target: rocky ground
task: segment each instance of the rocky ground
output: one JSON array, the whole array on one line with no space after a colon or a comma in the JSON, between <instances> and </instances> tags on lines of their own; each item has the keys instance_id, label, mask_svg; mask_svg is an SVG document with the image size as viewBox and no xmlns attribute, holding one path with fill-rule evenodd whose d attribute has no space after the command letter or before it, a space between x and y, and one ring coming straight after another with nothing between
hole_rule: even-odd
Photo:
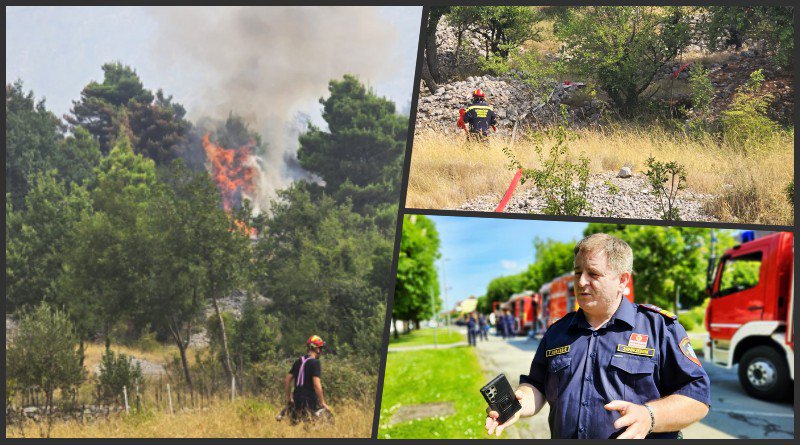
<instances>
[{"instance_id":1,"label":"rocky ground","mask_svg":"<svg viewBox=\"0 0 800 445\"><path fill-rule=\"evenodd\" d=\"M607 172L594 175L590 178L587 198L591 207L591 212L585 212L584 216L642 219L652 219L659 214L656 198L652 194L646 177L640 173L635 173L629 178L618 178L616 172ZM678 195L677 206L682 220L695 221L718 221L704 211L704 206L714 196L683 189ZM541 213L546 201L535 188L526 190L517 190L505 208L506 213ZM502 195L485 195L467 202L456 210L463 210L493 212L502 198ZM512 175L505 179L510 183Z\"/></svg>"}]
</instances>

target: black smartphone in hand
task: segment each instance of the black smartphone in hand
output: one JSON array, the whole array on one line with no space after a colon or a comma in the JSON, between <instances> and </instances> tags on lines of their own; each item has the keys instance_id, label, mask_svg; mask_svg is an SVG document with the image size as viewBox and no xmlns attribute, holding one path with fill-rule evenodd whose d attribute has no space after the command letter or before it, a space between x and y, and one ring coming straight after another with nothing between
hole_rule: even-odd
<instances>
[{"instance_id":1,"label":"black smartphone in hand","mask_svg":"<svg viewBox=\"0 0 800 445\"><path fill-rule=\"evenodd\" d=\"M500 374L479 390L488 404L490 409L499 413L498 422L503 424L517 413L522 408L520 403L517 399L511 386L504 374Z\"/></svg>"}]
</instances>

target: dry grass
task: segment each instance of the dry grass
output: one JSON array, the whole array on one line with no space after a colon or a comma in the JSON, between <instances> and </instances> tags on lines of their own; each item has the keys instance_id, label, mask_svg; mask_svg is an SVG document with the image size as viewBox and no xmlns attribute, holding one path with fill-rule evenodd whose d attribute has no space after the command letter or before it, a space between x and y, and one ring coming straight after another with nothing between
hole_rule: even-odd
<instances>
[{"instance_id":1,"label":"dry grass","mask_svg":"<svg viewBox=\"0 0 800 445\"><path fill-rule=\"evenodd\" d=\"M111 344L111 350L117 354L122 353L130 357L146 360L153 363L164 364L172 361L173 357L179 357L179 351L176 345L168 345L162 344L154 350L146 351L137 348ZM84 365L90 372L96 365L100 363L102 355L105 350L105 345L92 343L86 345ZM187 352L187 360L191 366L195 363L195 350L190 348Z\"/></svg>"},{"instance_id":2,"label":"dry grass","mask_svg":"<svg viewBox=\"0 0 800 445\"><path fill-rule=\"evenodd\" d=\"M646 159L651 156L662 161L676 161L686 166L688 188L720 197L708 208L720 221L792 225L792 210L783 191L793 177L794 154L792 133L781 133L760 147L748 150L727 146L710 137L700 140L683 138L656 126L615 125L601 130L581 130L579 139L571 144L571 154L586 153L591 160L592 173L617 170L626 163L634 165L634 172L646 170ZM494 194L499 199L505 191L513 175L502 152L503 141L495 140L488 147L464 145L460 136L457 140L430 131L415 137L413 148L406 206L412 208L454 209L481 195ZM531 143L524 139L517 142L514 149L524 166L537 166L537 159Z\"/></svg>"},{"instance_id":3,"label":"dry grass","mask_svg":"<svg viewBox=\"0 0 800 445\"><path fill-rule=\"evenodd\" d=\"M99 420L84 424L77 421L56 421L52 426L51 437L90 438L199 438L207 437L257 438L327 437L358 438L370 437L373 418L373 408L353 402L332 406L337 419L334 425L301 425L292 426L287 422L279 422L274 419L280 409L268 403L251 399L240 399L235 401L221 401L204 410L177 412L173 415L152 411L135 414L113 416L107 420ZM24 432L29 437L39 435L39 427L31 421L25 425ZM22 437L23 431L18 425L6 429L7 437Z\"/></svg>"}]
</instances>

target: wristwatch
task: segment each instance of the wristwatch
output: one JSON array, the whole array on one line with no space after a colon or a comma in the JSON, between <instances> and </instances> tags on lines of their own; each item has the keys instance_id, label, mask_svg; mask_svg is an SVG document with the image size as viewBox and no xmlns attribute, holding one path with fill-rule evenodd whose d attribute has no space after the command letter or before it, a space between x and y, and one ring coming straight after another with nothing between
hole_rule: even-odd
<instances>
[{"instance_id":1,"label":"wristwatch","mask_svg":"<svg viewBox=\"0 0 800 445\"><path fill-rule=\"evenodd\" d=\"M648 430L648 435L653 432L655 424L654 415L654 414L651 408L648 404L643 404L644 407L648 410L650 417L651 422L649 432Z\"/></svg>"}]
</instances>

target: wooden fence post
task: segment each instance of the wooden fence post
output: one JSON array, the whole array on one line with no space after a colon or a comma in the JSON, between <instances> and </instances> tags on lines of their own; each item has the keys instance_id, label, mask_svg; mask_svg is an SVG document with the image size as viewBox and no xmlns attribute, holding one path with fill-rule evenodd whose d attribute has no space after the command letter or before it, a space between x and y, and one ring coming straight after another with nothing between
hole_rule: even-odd
<instances>
[{"instance_id":1,"label":"wooden fence post","mask_svg":"<svg viewBox=\"0 0 800 445\"><path fill-rule=\"evenodd\" d=\"M170 414L174 414L172 399L170 385L171 384L167 383L167 391L169 403Z\"/></svg>"},{"instance_id":2,"label":"wooden fence post","mask_svg":"<svg viewBox=\"0 0 800 445\"><path fill-rule=\"evenodd\" d=\"M128 401L127 390L126 386L123 386L123 391L125 407L126 414L130 413L129 412L129 406Z\"/></svg>"}]
</instances>

